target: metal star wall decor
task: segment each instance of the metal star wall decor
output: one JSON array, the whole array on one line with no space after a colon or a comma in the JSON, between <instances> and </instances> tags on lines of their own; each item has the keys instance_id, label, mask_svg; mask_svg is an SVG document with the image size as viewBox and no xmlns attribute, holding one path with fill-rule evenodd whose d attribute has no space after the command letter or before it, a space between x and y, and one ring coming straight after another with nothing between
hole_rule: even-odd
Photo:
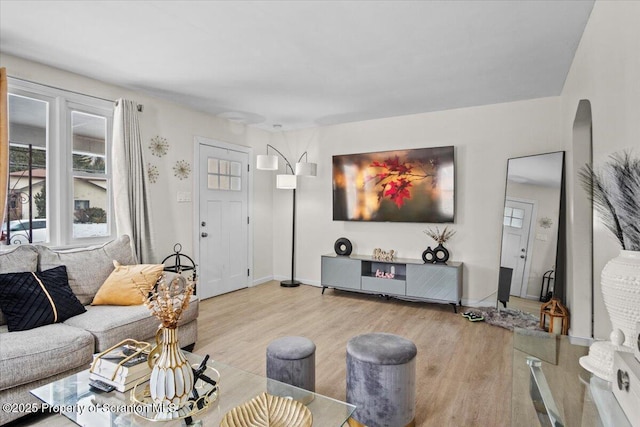
<instances>
[{"instance_id":1,"label":"metal star wall decor","mask_svg":"<svg viewBox=\"0 0 640 427\"><path fill-rule=\"evenodd\" d=\"M180 180L187 179L189 176L191 171L191 167L189 163L187 161L183 160L178 160L180 161L177 161L173 168L174 172L174 176L178 177Z\"/></svg>"},{"instance_id":2,"label":"metal star wall decor","mask_svg":"<svg viewBox=\"0 0 640 427\"><path fill-rule=\"evenodd\" d=\"M150 183L156 183L159 176L159 172L158 167L149 163L147 166L147 170L148 178Z\"/></svg>"},{"instance_id":3,"label":"metal star wall decor","mask_svg":"<svg viewBox=\"0 0 640 427\"><path fill-rule=\"evenodd\" d=\"M551 218L547 217L542 217L539 221L539 225L543 228L548 229L552 227L553 221Z\"/></svg>"},{"instance_id":4,"label":"metal star wall decor","mask_svg":"<svg viewBox=\"0 0 640 427\"><path fill-rule=\"evenodd\" d=\"M152 138L150 143L149 148L152 154L156 156L161 157L167 154L169 148L169 144L165 138L159 136L155 136L157 137Z\"/></svg>"}]
</instances>

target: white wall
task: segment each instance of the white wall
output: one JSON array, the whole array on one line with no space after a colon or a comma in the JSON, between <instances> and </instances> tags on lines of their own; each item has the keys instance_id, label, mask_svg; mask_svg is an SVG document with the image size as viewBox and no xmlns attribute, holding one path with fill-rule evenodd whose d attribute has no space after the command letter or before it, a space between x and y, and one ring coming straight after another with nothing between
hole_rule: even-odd
<instances>
[{"instance_id":1,"label":"white wall","mask_svg":"<svg viewBox=\"0 0 640 427\"><path fill-rule=\"evenodd\" d=\"M299 179L297 219L297 278L309 283L320 284L320 255L333 252L334 241L339 237L348 237L354 244L356 253L369 254L377 247L396 250L399 257L420 259L423 249L434 244L423 232L427 224L401 223L365 223L332 221L331 155L339 154L452 145L456 147L456 220L452 227L458 232L447 244L454 260L464 262L463 303L495 306L500 252L501 230L507 158L563 150L560 129L560 101L555 97L383 119L291 132L286 135L288 143L278 145L288 157L297 158L305 149L309 149L309 160L318 162L318 177ZM288 277L290 265L291 225L291 191L277 190L274 194L274 271L277 277Z\"/></svg>"},{"instance_id":2,"label":"white wall","mask_svg":"<svg viewBox=\"0 0 640 427\"><path fill-rule=\"evenodd\" d=\"M193 191L193 175L182 181L175 177L172 168L177 160L186 160L193 166L194 159L193 148L194 137L199 136L256 148L255 152L261 152L269 136L268 132L252 128L204 113L195 111L165 100L154 98L140 93L8 55L0 53L0 65L6 68L10 76L106 99L129 98L144 106L144 111L140 114L142 139L145 150L145 161L155 164L159 170L159 180L150 186L157 261L172 253L174 244L178 242L183 245L183 254L192 255L196 252L193 246L193 203L176 203L177 191ZM259 179L253 183L254 251L253 276L256 281L272 276L271 185ZM161 158L152 156L148 149L149 140L157 135L166 138L170 146L168 154Z\"/></svg>"},{"instance_id":3,"label":"white wall","mask_svg":"<svg viewBox=\"0 0 640 427\"><path fill-rule=\"evenodd\" d=\"M571 157L572 129L579 101L586 98L591 102L593 130L593 162L596 167L604 162L610 154L626 149L634 149L635 155L640 156L640 1L617 1L613 2L598 0L595 4L578 48L562 93L562 131ZM600 275L605 263L619 253L619 244L596 219L594 225L594 253L593 272L595 284L594 297L595 312L594 327L595 338L607 338L611 330L611 325L602 301L600 283ZM581 259L572 259L573 271L569 270L569 285L574 287L569 291L569 308L571 312L571 335L585 337L590 336L591 322L591 294L590 283L572 278L580 277ZM574 167L569 159L568 164L568 201L585 197L585 193L576 181ZM572 218L569 222L570 242L574 248L589 243L589 236L572 232Z\"/></svg>"}]
</instances>

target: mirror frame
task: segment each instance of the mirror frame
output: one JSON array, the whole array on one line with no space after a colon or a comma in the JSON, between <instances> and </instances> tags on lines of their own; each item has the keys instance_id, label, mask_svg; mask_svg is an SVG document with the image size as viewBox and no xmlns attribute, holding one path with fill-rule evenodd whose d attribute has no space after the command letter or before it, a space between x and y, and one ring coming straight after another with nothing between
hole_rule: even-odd
<instances>
[{"instance_id":1,"label":"mirror frame","mask_svg":"<svg viewBox=\"0 0 640 427\"><path fill-rule=\"evenodd\" d=\"M558 224L556 240L556 246L553 293L553 297L559 299L565 304L566 247L566 188L565 190L566 181L565 177L566 171L566 152L563 150L509 158L507 164L501 221L501 231L499 258L499 265L498 286L496 308L501 302L505 309L510 299L510 294L512 278L512 270L509 268L502 267L502 256L504 233L504 210L506 206L509 177L509 165L512 160L561 153L562 155L561 166L560 189L558 204Z\"/></svg>"}]
</instances>

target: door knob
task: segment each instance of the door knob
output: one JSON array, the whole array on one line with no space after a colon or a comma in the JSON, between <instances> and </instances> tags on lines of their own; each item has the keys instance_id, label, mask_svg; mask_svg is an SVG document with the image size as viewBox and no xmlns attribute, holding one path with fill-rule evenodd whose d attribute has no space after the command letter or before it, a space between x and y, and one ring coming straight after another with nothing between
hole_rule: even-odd
<instances>
[{"instance_id":1,"label":"door knob","mask_svg":"<svg viewBox=\"0 0 640 427\"><path fill-rule=\"evenodd\" d=\"M202 232L201 235L201 237L208 237L208 233L204 232Z\"/></svg>"}]
</instances>

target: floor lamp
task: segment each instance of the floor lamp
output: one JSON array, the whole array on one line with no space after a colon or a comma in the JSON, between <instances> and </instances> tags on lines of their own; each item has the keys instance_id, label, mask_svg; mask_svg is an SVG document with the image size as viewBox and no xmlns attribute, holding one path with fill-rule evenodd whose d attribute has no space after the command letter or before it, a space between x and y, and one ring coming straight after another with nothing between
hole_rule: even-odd
<instances>
[{"instance_id":1,"label":"floor lamp","mask_svg":"<svg viewBox=\"0 0 640 427\"><path fill-rule=\"evenodd\" d=\"M297 176L316 176L317 172L317 164L308 162L308 157L306 151L302 154L295 165L295 169L282 153L270 144L267 144L267 155L257 155L257 170L278 170L278 157L275 155L269 155L269 149L275 151L285 162L285 174L278 174L276 177L276 188L281 189L289 189L293 190L293 207L292 230L291 278L290 280L281 281L280 285L284 287L296 287L300 285L300 281L295 280L295 240L296 218L296 198ZM286 173L290 170L290 174Z\"/></svg>"}]
</instances>

